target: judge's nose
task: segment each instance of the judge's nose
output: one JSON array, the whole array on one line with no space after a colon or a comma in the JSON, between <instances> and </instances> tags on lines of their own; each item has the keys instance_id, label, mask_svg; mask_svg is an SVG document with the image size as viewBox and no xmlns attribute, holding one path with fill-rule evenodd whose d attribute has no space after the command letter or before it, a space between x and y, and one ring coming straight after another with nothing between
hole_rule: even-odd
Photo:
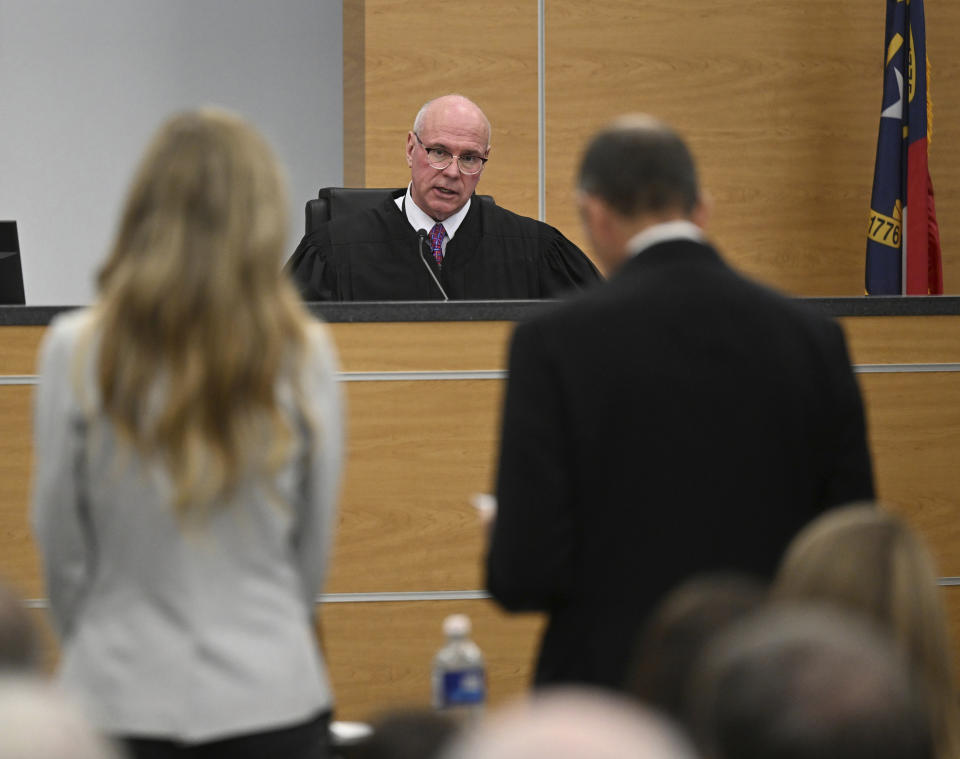
<instances>
[{"instance_id":1,"label":"judge's nose","mask_svg":"<svg viewBox=\"0 0 960 759\"><path fill-rule=\"evenodd\" d=\"M460 171L458 160L455 157L446 168L442 169L441 173L450 178L455 179L459 178L461 172Z\"/></svg>"}]
</instances>

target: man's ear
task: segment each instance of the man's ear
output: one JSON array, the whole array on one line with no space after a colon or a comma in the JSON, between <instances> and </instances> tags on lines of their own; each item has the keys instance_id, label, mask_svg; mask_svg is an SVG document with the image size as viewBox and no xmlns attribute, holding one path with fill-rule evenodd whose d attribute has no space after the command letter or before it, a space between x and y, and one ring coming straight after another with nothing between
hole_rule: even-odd
<instances>
[{"instance_id":1,"label":"man's ear","mask_svg":"<svg viewBox=\"0 0 960 759\"><path fill-rule=\"evenodd\" d=\"M593 240L595 244L599 244L607 238L609 232L612 219L608 206L599 198L593 195L582 193L579 202L583 224L589 237Z\"/></svg>"},{"instance_id":2,"label":"man's ear","mask_svg":"<svg viewBox=\"0 0 960 759\"><path fill-rule=\"evenodd\" d=\"M690 214L690 220L695 224L702 229L706 229L712 216L713 208L714 205L712 195L703 189L700 194L699 200L693 209Z\"/></svg>"},{"instance_id":3,"label":"man's ear","mask_svg":"<svg viewBox=\"0 0 960 759\"><path fill-rule=\"evenodd\" d=\"M412 131L408 132L406 147L406 158L408 166L412 168L413 152L416 147L416 137Z\"/></svg>"}]
</instances>

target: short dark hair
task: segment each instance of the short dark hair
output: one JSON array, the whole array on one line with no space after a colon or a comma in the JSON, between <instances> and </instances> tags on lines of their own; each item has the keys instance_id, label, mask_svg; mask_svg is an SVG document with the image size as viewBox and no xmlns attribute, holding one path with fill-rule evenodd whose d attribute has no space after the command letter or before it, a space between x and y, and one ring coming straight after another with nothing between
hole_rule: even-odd
<instances>
[{"instance_id":1,"label":"short dark hair","mask_svg":"<svg viewBox=\"0 0 960 759\"><path fill-rule=\"evenodd\" d=\"M711 643L700 662L693 683L691 721L704 755L725 759L935 759L932 725L926 710L926 703L908 666L890 641L863 619L832 609L804 605L776 606L733 624Z\"/></svg>"},{"instance_id":2,"label":"short dark hair","mask_svg":"<svg viewBox=\"0 0 960 759\"><path fill-rule=\"evenodd\" d=\"M626 691L682 723L687 717L687 692L691 675L699 656L720 629L758 610L766 599L766 587L759 579L744 574L718 573L695 575L675 588L661 600L646 620L637 641L625 685Z\"/></svg>"},{"instance_id":3,"label":"short dark hair","mask_svg":"<svg viewBox=\"0 0 960 759\"><path fill-rule=\"evenodd\" d=\"M695 208L700 199L696 168L692 155L681 137L669 127L649 117L635 116L622 118L597 134L588 145L581 162L577 184L581 191L599 198L621 215L628 218L643 214L675 210L688 214Z\"/></svg>"}]
</instances>

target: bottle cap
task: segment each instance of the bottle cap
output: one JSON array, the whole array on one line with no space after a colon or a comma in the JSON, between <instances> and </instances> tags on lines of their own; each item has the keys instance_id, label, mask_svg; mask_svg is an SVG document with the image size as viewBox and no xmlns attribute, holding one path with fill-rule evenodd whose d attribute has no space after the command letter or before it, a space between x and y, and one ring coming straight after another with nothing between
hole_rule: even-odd
<instances>
[{"instance_id":1,"label":"bottle cap","mask_svg":"<svg viewBox=\"0 0 960 759\"><path fill-rule=\"evenodd\" d=\"M443 631L446 637L460 637L469 635L471 631L471 623L469 617L464 614L454 614L446 617L443 623Z\"/></svg>"}]
</instances>

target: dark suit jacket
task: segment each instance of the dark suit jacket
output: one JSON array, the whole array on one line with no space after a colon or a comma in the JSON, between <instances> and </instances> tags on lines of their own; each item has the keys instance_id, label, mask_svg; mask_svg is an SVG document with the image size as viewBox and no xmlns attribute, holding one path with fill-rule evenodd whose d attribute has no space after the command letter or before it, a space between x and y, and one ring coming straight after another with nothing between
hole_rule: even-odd
<instances>
[{"instance_id":1,"label":"dark suit jacket","mask_svg":"<svg viewBox=\"0 0 960 759\"><path fill-rule=\"evenodd\" d=\"M691 574L715 570L742 571L768 577L774 572L784 547L801 526L829 506L874 496L861 399L839 325L799 304L747 280L728 267L712 247L683 239L659 243L628 261L608 283L517 328L512 342L497 487L499 508L487 561L487 586L494 597L509 610L546 610L551 618L540 649L537 683L571 681L620 686L639 626L662 595Z\"/></svg>"}]
</instances>

